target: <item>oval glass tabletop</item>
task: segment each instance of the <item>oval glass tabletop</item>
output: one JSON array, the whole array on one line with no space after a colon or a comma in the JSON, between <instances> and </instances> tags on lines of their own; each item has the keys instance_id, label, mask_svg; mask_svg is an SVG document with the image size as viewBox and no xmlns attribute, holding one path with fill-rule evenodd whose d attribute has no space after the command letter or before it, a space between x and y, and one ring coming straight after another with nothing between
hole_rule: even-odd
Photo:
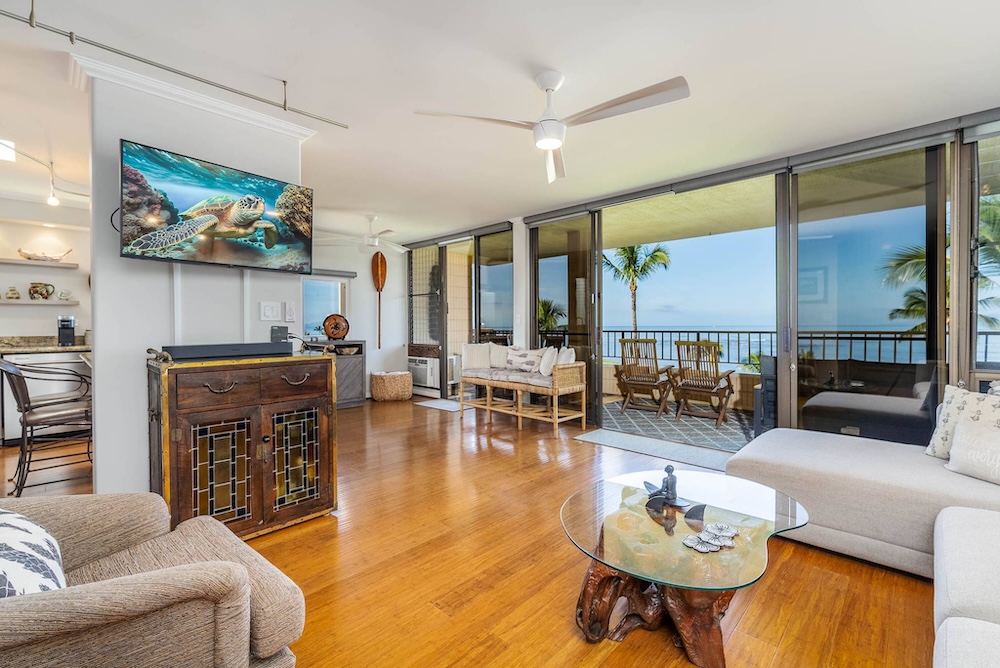
<instances>
[{"instance_id":1,"label":"oval glass tabletop","mask_svg":"<svg viewBox=\"0 0 1000 668\"><path fill-rule=\"evenodd\" d=\"M614 569L657 584L690 589L725 590L748 586L761 577L767 565L767 540L772 535L805 525L808 521L807 511L793 499L762 484L722 474L677 470L675 474L678 505L664 504L661 498L650 499L649 482L653 489L661 488L665 475L663 471L649 471L627 474L598 482L572 495L561 507L561 520L566 533L576 546L592 558ZM727 525L738 532L730 538L720 525ZM720 538L707 544L701 538ZM720 536L705 529L719 531Z\"/></svg>"}]
</instances>

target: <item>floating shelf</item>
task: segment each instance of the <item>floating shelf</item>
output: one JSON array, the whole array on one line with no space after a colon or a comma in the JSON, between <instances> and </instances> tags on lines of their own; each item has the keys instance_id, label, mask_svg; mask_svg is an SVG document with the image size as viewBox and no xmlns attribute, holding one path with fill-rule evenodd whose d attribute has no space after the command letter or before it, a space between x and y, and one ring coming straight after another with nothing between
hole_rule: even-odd
<instances>
[{"instance_id":1,"label":"floating shelf","mask_svg":"<svg viewBox=\"0 0 1000 668\"><path fill-rule=\"evenodd\" d=\"M50 261L29 260L12 258L0 258L0 264L35 266L50 268L67 269L79 269L79 263L54 262Z\"/></svg>"},{"instance_id":2,"label":"floating shelf","mask_svg":"<svg viewBox=\"0 0 1000 668\"><path fill-rule=\"evenodd\" d=\"M80 304L80 302L75 300L38 300L24 299L16 300L0 299L0 305L40 306L76 306Z\"/></svg>"}]
</instances>

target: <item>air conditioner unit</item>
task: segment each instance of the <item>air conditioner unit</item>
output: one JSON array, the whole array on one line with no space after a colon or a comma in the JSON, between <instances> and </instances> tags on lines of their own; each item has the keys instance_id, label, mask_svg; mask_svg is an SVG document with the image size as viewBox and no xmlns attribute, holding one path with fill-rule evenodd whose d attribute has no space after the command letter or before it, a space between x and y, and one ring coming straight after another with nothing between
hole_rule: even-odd
<instances>
[{"instance_id":1,"label":"air conditioner unit","mask_svg":"<svg viewBox=\"0 0 1000 668\"><path fill-rule=\"evenodd\" d=\"M437 389L440 387L439 362L438 358L408 357L408 369L411 373L413 378L413 384L417 386Z\"/></svg>"}]
</instances>

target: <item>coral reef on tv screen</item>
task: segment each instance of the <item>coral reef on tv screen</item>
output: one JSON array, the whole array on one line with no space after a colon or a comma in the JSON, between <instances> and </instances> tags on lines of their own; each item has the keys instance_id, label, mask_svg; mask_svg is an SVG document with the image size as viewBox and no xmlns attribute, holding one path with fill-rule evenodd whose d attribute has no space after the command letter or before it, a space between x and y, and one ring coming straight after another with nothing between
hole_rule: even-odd
<instances>
[{"instance_id":1,"label":"coral reef on tv screen","mask_svg":"<svg viewBox=\"0 0 1000 668\"><path fill-rule=\"evenodd\" d=\"M311 273L312 251L313 191L309 188L276 180L129 141L121 140L121 255L125 257L218 264L237 267Z\"/></svg>"}]
</instances>

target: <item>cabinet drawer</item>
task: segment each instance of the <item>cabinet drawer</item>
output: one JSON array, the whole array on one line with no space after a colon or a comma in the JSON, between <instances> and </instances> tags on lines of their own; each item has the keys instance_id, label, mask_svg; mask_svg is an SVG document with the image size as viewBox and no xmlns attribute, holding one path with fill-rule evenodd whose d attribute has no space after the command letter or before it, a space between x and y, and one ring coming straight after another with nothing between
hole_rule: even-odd
<instances>
[{"instance_id":1,"label":"cabinet drawer","mask_svg":"<svg viewBox=\"0 0 1000 668\"><path fill-rule=\"evenodd\" d=\"M261 369L261 401L280 400L303 396L312 396L325 394L328 390L329 383L330 363L318 363L270 366Z\"/></svg>"},{"instance_id":2,"label":"cabinet drawer","mask_svg":"<svg viewBox=\"0 0 1000 668\"><path fill-rule=\"evenodd\" d=\"M200 408L208 408L216 406L254 404L259 402L260 392L260 373L256 368L247 370L225 371L224 370L177 374L177 409Z\"/></svg>"}]
</instances>

